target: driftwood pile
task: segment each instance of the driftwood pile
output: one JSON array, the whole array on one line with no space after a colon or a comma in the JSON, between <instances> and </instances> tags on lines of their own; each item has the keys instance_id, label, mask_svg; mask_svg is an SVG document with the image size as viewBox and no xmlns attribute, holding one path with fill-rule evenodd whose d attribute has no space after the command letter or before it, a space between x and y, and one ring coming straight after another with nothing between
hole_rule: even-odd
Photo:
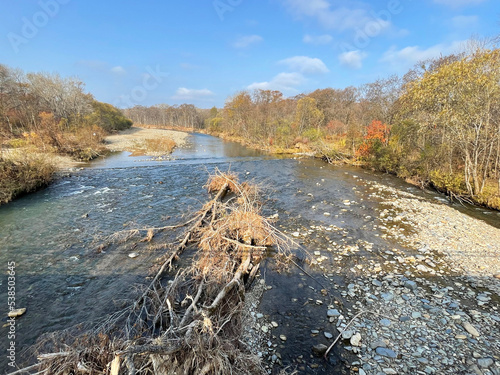
<instances>
[{"instance_id":1,"label":"driftwood pile","mask_svg":"<svg viewBox=\"0 0 500 375\"><path fill-rule=\"evenodd\" d=\"M51 343L43 346L45 353L37 355L38 363L15 373L46 374L131 374L194 374L198 375L217 374L266 374L259 358L252 354L240 340L242 327L241 314L246 288L257 274L260 262L272 246L275 253L284 260L289 255L287 239L262 215L258 189L254 185L239 182L235 175L217 172L207 183L207 190L215 195L189 223L176 248L161 259L160 268L145 291L129 307L107 319L105 324L76 336L59 333L53 334ZM190 266L180 269L172 280L167 281L167 275L172 273L174 262L189 245L197 248ZM155 235L148 230L149 241Z\"/></svg>"}]
</instances>

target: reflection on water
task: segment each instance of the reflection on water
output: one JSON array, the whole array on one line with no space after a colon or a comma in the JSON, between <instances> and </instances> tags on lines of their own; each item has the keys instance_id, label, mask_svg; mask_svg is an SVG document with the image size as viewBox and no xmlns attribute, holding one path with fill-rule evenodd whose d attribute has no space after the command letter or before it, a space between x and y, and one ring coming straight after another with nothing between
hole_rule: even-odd
<instances>
[{"instance_id":1,"label":"reflection on water","mask_svg":"<svg viewBox=\"0 0 500 375\"><path fill-rule=\"evenodd\" d=\"M133 285L141 282L148 270L148 266L157 254L153 253L142 254L138 259L130 259L126 252L115 254L95 253L95 245L100 238L126 228L167 225L180 216L198 210L208 196L203 187L209 173L217 167L224 171L230 168L244 179L254 179L265 186L265 192L271 199L265 207L265 214L280 213L280 223L287 229L300 221L304 225L321 222L347 228L356 239L374 240L369 232L360 229L367 215L373 215L373 209L380 203L367 199L369 193L356 175L362 176L365 181L374 180L433 199L441 197L431 192L422 192L394 177L353 168L329 166L317 160L279 160L259 152L206 135L193 134L189 138L189 145L174 152L170 161L154 161L141 157L129 157L127 153L119 153L93 163L91 167L59 180L46 189L24 197L0 208L0 263L4 270L1 277L0 302L6 301L6 262L15 261L17 266L17 307L25 307L29 310L17 323L17 343L19 351L33 343L40 334L97 318L118 308L122 300L133 295ZM290 315L282 308L294 293L306 293L290 287L286 292L275 296L271 304L268 299L263 305L279 314ZM310 348L311 340L308 334L284 332L289 338L288 343L295 352L302 346ZM500 221L498 215L486 210L473 210L460 208L497 226ZM364 203L352 208L352 212L345 213L342 201L347 199L354 200L364 199ZM0 352L5 353L6 340L0 338ZM287 285L298 285L297 279L290 278ZM1 328L0 337L5 337L6 328ZM313 312L308 319L316 319Z\"/></svg>"}]
</instances>

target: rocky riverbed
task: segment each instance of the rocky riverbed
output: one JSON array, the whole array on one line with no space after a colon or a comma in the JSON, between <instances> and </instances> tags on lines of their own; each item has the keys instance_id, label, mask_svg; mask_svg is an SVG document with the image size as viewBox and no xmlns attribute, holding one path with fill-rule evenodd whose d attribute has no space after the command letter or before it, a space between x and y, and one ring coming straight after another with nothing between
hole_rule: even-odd
<instances>
[{"instance_id":1,"label":"rocky riverbed","mask_svg":"<svg viewBox=\"0 0 500 375\"><path fill-rule=\"evenodd\" d=\"M296 310L312 314L316 320L306 328L297 316L286 316L286 312L273 315L260 312L256 301L252 298L246 339L266 361L270 373L287 365L301 373L333 373L328 361L321 356L339 335L335 349L340 350L346 373L383 375L388 374L500 374L500 279L500 230L442 203L374 181L365 181L355 175L365 192L354 191L362 198L311 206L311 210L322 211L325 218L323 225L282 225L290 236L302 244L313 257L307 274L297 273L305 281L299 285L297 295L281 310L293 309L293 304L303 304ZM364 208L363 225L356 229L373 235L373 242L352 235L352 229L340 225L342 217L352 212L354 207ZM283 324L293 330L307 330L308 341L316 344L288 351L287 358L281 358L280 351L287 351L287 334L283 330ZM274 300L272 280L266 285L263 277L257 291ZM336 219L335 224L325 225L331 217ZM313 193L299 191L301 195L312 197ZM369 201L378 201L373 209ZM317 287L320 282L325 288Z\"/></svg>"}]
</instances>

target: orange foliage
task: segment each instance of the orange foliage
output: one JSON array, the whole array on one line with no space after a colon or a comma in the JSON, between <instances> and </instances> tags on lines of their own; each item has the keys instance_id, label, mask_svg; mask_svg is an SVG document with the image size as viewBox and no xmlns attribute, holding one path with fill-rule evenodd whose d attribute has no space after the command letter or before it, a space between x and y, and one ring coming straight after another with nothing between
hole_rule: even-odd
<instances>
[{"instance_id":1,"label":"orange foliage","mask_svg":"<svg viewBox=\"0 0 500 375\"><path fill-rule=\"evenodd\" d=\"M359 147L356 153L358 157L359 156L368 156L372 151L373 146L376 140L380 141L383 145L387 145L389 138L390 130L390 126L381 122L382 121L373 120L367 129L367 133L364 137L364 141Z\"/></svg>"},{"instance_id":2,"label":"orange foliage","mask_svg":"<svg viewBox=\"0 0 500 375\"><path fill-rule=\"evenodd\" d=\"M389 136L390 130L390 126L386 124L383 124L381 121L373 120L371 124L368 127L366 136L363 138L366 140L374 140L378 139L379 140L385 145L387 144Z\"/></svg>"}]
</instances>

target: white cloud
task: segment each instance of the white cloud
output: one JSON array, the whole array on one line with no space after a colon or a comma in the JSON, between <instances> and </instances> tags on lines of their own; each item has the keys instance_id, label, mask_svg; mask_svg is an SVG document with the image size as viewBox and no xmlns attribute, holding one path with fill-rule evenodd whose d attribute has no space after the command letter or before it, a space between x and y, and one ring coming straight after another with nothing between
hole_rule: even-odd
<instances>
[{"instance_id":1,"label":"white cloud","mask_svg":"<svg viewBox=\"0 0 500 375\"><path fill-rule=\"evenodd\" d=\"M333 40L332 36L328 35L328 34L316 36L311 36L313 35L306 34L303 38L303 42L308 44L319 45L323 45L328 44Z\"/></svg>"},{"instance_id":2,"label":"white cloud","mask_svg":"<svg viewBox=\"0 0 500 375\"><path fill-rule=\"evenodd\" d=\"M285 5L294 16L300 19L307 18L314 18L321 25L326 28L342 31L349 30L363 29L367 28L372 29L376 26L371 24L377 24L378 33L392 26L390 20L384 20L379 18L376 13L370 13L367 5L356 2L358 8L350 8L343 6L333 8L329 1L325 0L282 0Z\"/></svg>"},{"instance_id":3,"label":"white cloud","mask_svg":"<svg viewBox=\"0 0 500 375\"><path fill-rule=\"evenodd\" d=\"M249 85L246 89L252 90L256 89L269 90L278 90L286 92L297 92L296 88L305 82L305 78L299 73L290 73L282 72L275 76L271 81L261 82L256 82Z\"/></svg>"},{"instance_id":4,"label":"white cloud","mask_svg":"<svg viewBox=\"0 0 500 375\"><path fill-rule=\"evenodd\" d=\"M363 59L367 56L367 54L358 50L353 51L345 52L339 55L339 60L341 64L341 65L354 69L358 69L362 68L362 63Z\"/></svg>"},{"instance_id":5,"label":"white cloud","mask_svg":"<svg viewBox=\"0 0 500 375\"><path fill-rule=\"evenodd\" d=\"M250 46L250 45L258 43L262 41L263 39L261 36L257 35L250 35L246 36L242 36L237 39L233 44L233 47L238 48L245 48Z\"/></svg>"},{"instance_id":6,"label":"white cloud","mask_svg":"<svg viewBox=\"0 0 500 375\"><path fill-rule=\"evenodd\" d=\"M476 25L478 21L478 17L474 15L470 16L467 16L461 15L459 16L453 17L451 21L453 26L456 28L461 28L470 27Z\"/></svg>"},{"instance_id":7,"label":"white cloud","mask_svg":"<svg viewBox=\"0 0 500 375\"><path fill-rule=\"evenodd\" d=\"M172 98L176 100L206 100L215 95L213 92L207 89L189 89L187 88L181 87L179 88L178 88L175 94Z\"/></svg>"},{"instance_id":8,"label":"white cloud","mask_svg":"<svg viewBox=\"0 0 500 375\"><path fill-rule=\"evenodd\" d=\"M330 72L323 62L323 61L317 58L313 58L305 56L295 56L279 61L278 64L288 66L289 69L293 71L298 72L305 74L322 74Z\"/></svg>"},{"instance_id":9,"label":"white cloud","mask_svg":"<svg viewBox=\"0 0 500 375\"><path fill-rule=\"evenodd\" d=\"M111 67L111 72L115 74L121 75L126 74L126 70L121 66L116 66L112 68Z\"/></svg>"},{"instance_id":10,"label":"white cloud","mask_svg":"<svg viewBox=\"0 0 500 375\"><path fill-rule=\"evenodd\" d=\"M464 41L456 41L448 44L438 44L425 49L424 49L419 46L409 46L398 50L396 47L392 47L387 51L384 54L381 61L394 65L410 66L420 61L447 55L454 53L460 52L464 49L465 43Z\"/></svg>"},{"instance_id":11,"label":"white cloud","mask_svg":"<svg viewBox=\"0 0 500 375\"><path fill-rule=\"evenodd\" d=\"M485 1L486 0L434 0L434 2L440 4L456 8L459 7L467 6L472 5L477 5Z\"/></svg>"}]
</instances>

